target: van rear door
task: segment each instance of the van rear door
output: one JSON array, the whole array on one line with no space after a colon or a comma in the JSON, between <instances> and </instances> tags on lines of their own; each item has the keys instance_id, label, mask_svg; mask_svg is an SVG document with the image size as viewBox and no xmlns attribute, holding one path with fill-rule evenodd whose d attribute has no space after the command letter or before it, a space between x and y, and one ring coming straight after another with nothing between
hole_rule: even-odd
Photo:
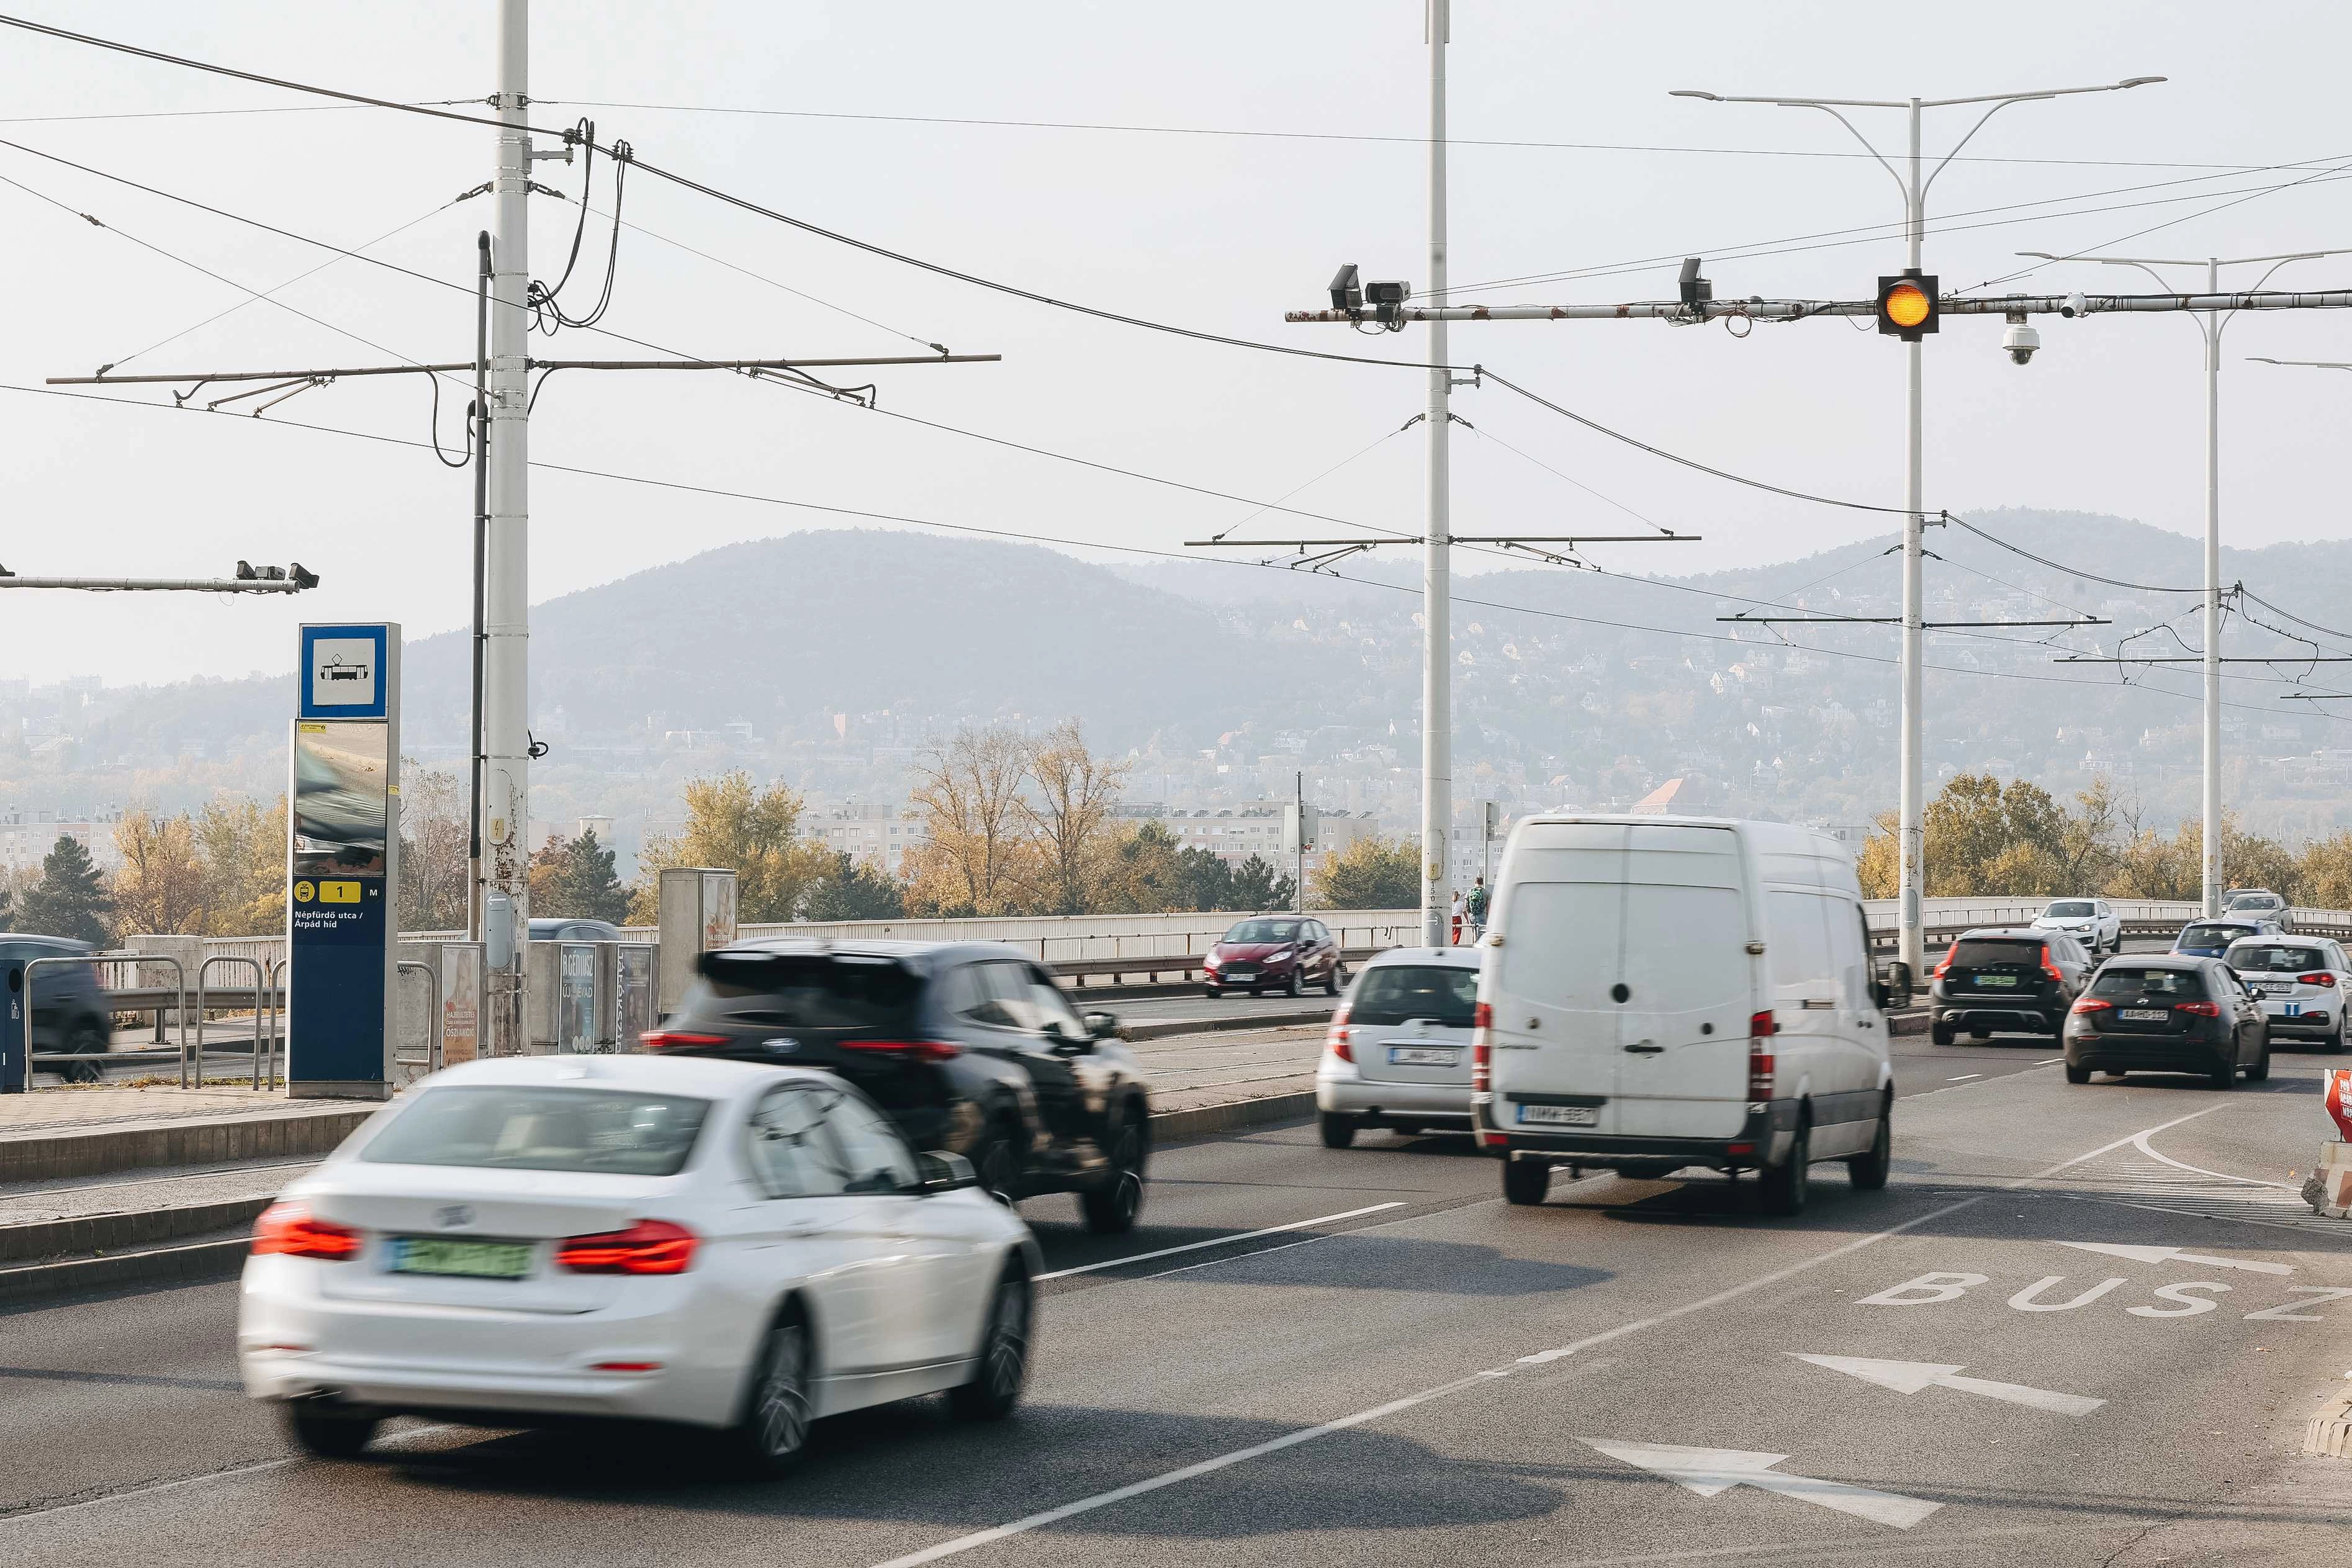
<instances>
[{"instance_id":1,"label":"van rear door","mask_svg":"<svg viewBox=\"0 0 2352 1568\"><path fill-rule=\"evenodd\" d=\"M1626 854L1621 976L1624 1000L1617 1005L1619 1058L1615 1130L1633 1137L1736 1138L1746 1121L1748 1034L1753 990L1743 858L1738 834L1730 828L1661 825L1632 827Z\"/></svg>"},{"instance_id":2,"label":"van rear door","mask_svg":"<svg viewBox=\"0 0 2352 1568\"><path fill-rule=\"evenodd\" d=\"M1612 1132L1619 1058L1617 1005L1611 998L1622 955L1626 827L1616 824L1531 823L1516 832L1492 918L1505 942L1489 955L1479 992L1490 1004L1495 1122L1504 1128L1571 1126Z\"/></svg>"}]
</instances>

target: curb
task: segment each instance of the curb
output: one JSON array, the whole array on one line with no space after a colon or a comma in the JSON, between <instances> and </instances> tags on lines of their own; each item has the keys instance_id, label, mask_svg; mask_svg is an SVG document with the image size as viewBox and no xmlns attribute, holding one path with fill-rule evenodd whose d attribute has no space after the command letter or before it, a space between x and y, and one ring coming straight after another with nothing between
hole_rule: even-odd
<instances>
[{"instance_id":1,"label":"curb","mask_svg":"<svg viewBox=\"0 0 2352 1568\"><path fill-rule=\"evenodd\" d=\"M241 1268L249 1246L249 1236L240 1235L121 1255L33 1264L0 1269L0 1304L19 1304L53 1297L148 1284L211 1280L234 1276Z\"/></svg>"},{"instance_id":2,"label":"curb","mask_svg":"<svg viewBox=\"0 0 2352 1568\"><path fill-rule=\"evenodd\" d=\"M1316 1108L1314 1092L1308 1090L1181 1110L1159 1112L1150 1117L1153 1143L1205 1137L1241 1128L1288 1121L1313 1113Z\"/></svg>"},{"instance_id":3,"label":"curb","mask_svg":"<svg viewBox=\"0 0 2352 1568\"><path fill-rule=\"evenodd\" d=\"M1124 1037L1131 1041L1145 1041L1189 1034L1328 1024L1332 1008L1318 1010L1244 1015L1205 1019L1142 1020L1123 1026Z\"/></svg>"},{"instance_id":4,"label":"curb","mask_svg":"<svg viewBox=\"0 0 2352 1568\"><path fill-rule=\"evenodd\" d=\"M111 1255L250 1224L273 1199L262 1196L0 1226L0 1261L54 1259L68 1254Z\"/></svg>"},{"instance_id":5,"label":"curb","mask_svg":"<svg viewBox=\"0 0 2352 1568\"><path fill-rule=\"evenodd\" d=\"M381 1107L372 1105L365 1110L338 1109L263 1117L172 1122L110 1131L0 1139L0 1184L89 1175L141 1168L228 1163L330 1152Z\"/></svg>"},{"instance_id":6,"label":"curb","mask_svg":"<svg viewBox=\"0 0 2352 1568\"><path fill-rule=\"evenodd\" d=\"M2352 1393L2336 1397L2308 1422L2303 1447L2304 1454L2352 1459Z\"/></svg>"}]
</instances>

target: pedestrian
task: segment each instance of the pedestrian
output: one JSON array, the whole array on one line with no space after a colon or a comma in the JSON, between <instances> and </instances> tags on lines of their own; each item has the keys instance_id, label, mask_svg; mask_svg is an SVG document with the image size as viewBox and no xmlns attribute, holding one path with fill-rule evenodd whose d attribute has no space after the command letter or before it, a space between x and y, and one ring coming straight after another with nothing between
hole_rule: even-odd
<instances>
[{"instance_id":1,"label":"pedestrian","mask_svg":"<svg viewBox=\"0 0 2352 1568\"><path fill-rule=\"evenodd\" d=\"M1474 944L1482 938L1489 904L1490 893L1483 875L1476 879L1475 885L1468 894L1465 906L1471 927Z\"/></svg>"},{"instance_id":2,"label":"pedestrian","mask_svg":"<svg viewBox=\"0 0 2352 1568\"><path fill-rule=\"evenodd\" d=\"M1463 892L1457 889L1453 895L1451 909L1451 934L1453 945L1460 945L1466 911L1466 900Z\"/></svg>"}]
</instances>

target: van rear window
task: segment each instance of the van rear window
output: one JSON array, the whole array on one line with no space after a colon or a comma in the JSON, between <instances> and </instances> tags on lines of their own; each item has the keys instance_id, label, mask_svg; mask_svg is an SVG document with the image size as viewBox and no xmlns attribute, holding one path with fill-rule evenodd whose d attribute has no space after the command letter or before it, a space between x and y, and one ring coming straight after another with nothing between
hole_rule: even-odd
<instances>
[{"instance_id":1,"label":"van rear window","mask_svg":"<svg viewBox=\"0 0 2352 1568\"><path fill-rule=\"evenodd\" d=\"M1473 1026L1478 973L1475 969L1450 966L1398 964L1366 969L1348 1004L1349 1023L1363 1026L1392 1026L1423 1019L1441 1026L1467 1029Z\"/></svg>"},{"instance_id":2,"label":"van rear window","mask_svg":"<svg viewBox=\"0 0 2352 1568\"><path fill-rule=\"evenodd\" d=\"M1958 941L1948 962L1953 969L1975 969L2011 966L2039 967L2043 943L2041 940L1974 939Z\"/></svg>"}]
</instances>

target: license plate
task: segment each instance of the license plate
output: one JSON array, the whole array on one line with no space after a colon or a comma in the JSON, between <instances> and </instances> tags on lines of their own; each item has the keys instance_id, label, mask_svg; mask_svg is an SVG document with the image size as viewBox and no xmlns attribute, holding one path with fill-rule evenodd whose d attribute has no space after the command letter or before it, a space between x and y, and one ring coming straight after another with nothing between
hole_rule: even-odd
<instances>
[{"instance_id":1,"label":"license plate","mask_svg":"<svg viewBox=\"0 0 2352 1568\"><path fill-rule=\"evenodd\" d=\"M1230 969L1224 972L1226 979L1244 981L1255 979L1257 972L1253 969Z\"/></svg>"},{"instance_id":2,"label":"license plate","mask_svg":"<svg viewBox=\"0 0 2352 1568\"><path fill-rule=\"evenodd\" d=\"M518 1279L529 1273L533 1249L530 1244L425 1237L396 1237L392 1243L392 1271L417 1274Z\"/></svg>"},{"instance_id":3,"label":"license plate","mask_svg":"<svg viewBox=\"0 0 2352 1568\"><path fill-rule=\"evenodd\" d=\"M1391 1047L1388 1052L1388 1060L1392 1065L1450 1067L1457 1066L1460 1058L1459 1048L1451 1047Z\"/></svg>"},{"instance_id":4,"label":"license plate","mask_svg":"<svg viewBox=\"0 0 2352 1568\"><path fill-rule=\"evenodd\" d=\"M1536 1124L1578 1126L1596 1126L1599 1107L1521 1104L1517 1120L1523 1124Z\"/></svg>"},{"instance_id":5,"label":"license plate","mask_svg":"<svg viewBox=\"0 0 2352 1568\"><path fill-rule=\"evenodd\" d=\"M2015 975L1978 975L1973 982L1979 988L2014 988L2019 982Z\"/></svg>"},{"instance_id":6,"label":"license plate","mask_svg":"<svg viewBox=\"0 0 2352 1568\"><path fill-rule=\"evenodd\" d=\"M2126 1008L2119 1010L2118 1016L2122 1021L2139 1022L2165 1022L2169 1018L2168 1009Z\"/></svg>"},{"instance_id":7,"label":"license plate","mask_svg":"<svg viewBox=\"0 0 2352 1568\"><path fill-rule=\"evenodd\" d=\"M2266 994L2284 994L2293 989L2293 982L2257 982L2255 988Z\"/></svg>"}]
</instances>

